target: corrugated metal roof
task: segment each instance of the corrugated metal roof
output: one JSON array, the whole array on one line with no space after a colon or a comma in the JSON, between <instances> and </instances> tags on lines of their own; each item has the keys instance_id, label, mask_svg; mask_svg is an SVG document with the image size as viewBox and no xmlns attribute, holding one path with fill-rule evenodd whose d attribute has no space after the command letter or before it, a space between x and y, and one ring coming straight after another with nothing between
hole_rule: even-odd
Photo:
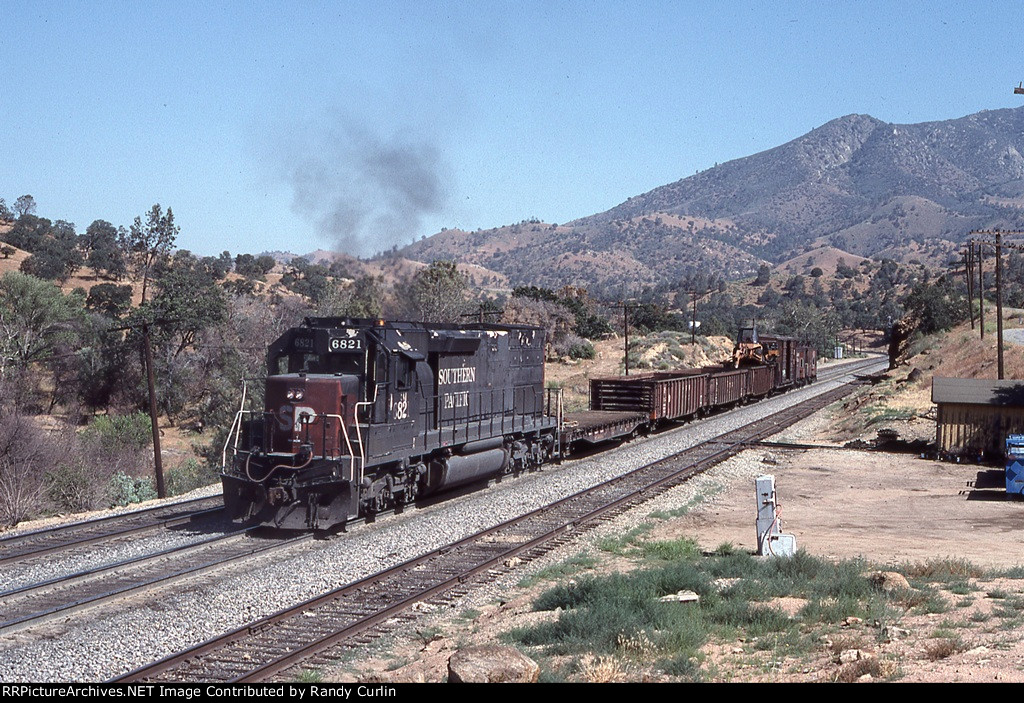
<instances>
[{"instance_id":1,"label":"corrugated metal roof","mask_svg":"<svg viewBox=\"0 0 1024 703\"><path fill-rule=\"evenodd\" d=\"M952 403L977 405L1018 406L1024 407L1024 380L1004 380L949 378L933 377L932 401L936 403Z\"/></svg>"}]
</instances>

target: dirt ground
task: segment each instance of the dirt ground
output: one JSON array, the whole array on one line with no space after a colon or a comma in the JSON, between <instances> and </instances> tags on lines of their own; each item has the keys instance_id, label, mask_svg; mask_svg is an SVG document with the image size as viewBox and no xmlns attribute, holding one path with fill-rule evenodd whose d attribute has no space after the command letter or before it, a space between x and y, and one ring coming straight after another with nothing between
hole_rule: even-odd
<instances>
[{"instance_id":1,"label":"dirt ground","mask_svg":"<svg viewBox=\"0 0 1024 703\"><path fill-rule=\"evenodd\" d=\"M711 642L702 651L706 680L764 682L859 681L944 682L1024 681L1024 621L1016 610L1024 606L1024 579L1007 577L1005 570L1024 566L1024 554L1017 540L1024 531L1024 502L1006 499L999 468L939 462L914 454L848 450L837 445L856 437L872 441L879 429L896 429L905 440L928 439L935 433L924 385L905 382L910 367L896 371L888 382L865 392L861 398L837 405L772 439L837 447L805 450L759 447L744 453L776 477L784 531L795 534L798 546L813 555L833 559L865 559L865 569L882 571L914 563L922 568L943 559L966 565L963 577L935 585L940 611L923 613L909 607L896 623L864 622L852 617L837 631L822 631L817 651L799 658L779 656L749 641ZM534 597L554 584L548 581L506 590L501 599L479 606L467 605L387 645L383 651L361 661L352 661L332 675L344 680L445 681L447 659L460 647L502 641L502 633L558 615L531 610ZM755 551L753 482L749 473L723 479L713 495L681 517L660 521L647 535L652 541L689 537L709 551L727 542L737 550ZM585 659L579 681L672 681L651 668L629 664L612 656ZM629 567L617 556L605 554L594 571L600 573ZM881 406L902 408L893 421L873 422ZM770 603L793 614L805 603L796 597ZM570 546L562 558L567 560L581 548Z\"/></svg>"}]
</instances>

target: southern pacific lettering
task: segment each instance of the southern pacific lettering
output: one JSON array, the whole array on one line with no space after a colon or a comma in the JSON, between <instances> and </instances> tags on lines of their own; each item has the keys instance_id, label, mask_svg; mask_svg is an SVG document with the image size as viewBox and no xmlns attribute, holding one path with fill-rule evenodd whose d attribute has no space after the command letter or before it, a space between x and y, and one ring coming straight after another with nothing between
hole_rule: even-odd
<instances>
[{"instance_id":1,"label":"southern pacific lettering","mask_svg":"<svg viewBox=\"0 0 1024 703\"><path fill-rule=\"evenodd\" d=\"M438 381L439 385L449 385L471 383L475 383L476 379L476 369L473 367L459 368L439 369L438 374Z\"/></svg>"}]
</instances>

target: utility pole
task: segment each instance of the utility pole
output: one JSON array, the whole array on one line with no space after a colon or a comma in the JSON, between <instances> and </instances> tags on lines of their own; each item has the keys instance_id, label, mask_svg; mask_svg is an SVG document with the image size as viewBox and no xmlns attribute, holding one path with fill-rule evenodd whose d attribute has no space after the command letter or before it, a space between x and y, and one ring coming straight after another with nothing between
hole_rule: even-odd
<instances>
[{"instance_id":1,"label":"utility pole","mask_svg":"<svg viewBox=\"0 0 1024 703\"><path fill-rule=\"evenodd\" d=\"M634 310L637 306L636 304L630 305L626 300L619 303L620 304L609 306L615 308L621 308L623 312L624 338L624 375L629 376L629 322L628 313L631 306Z\"/></svg>"},{"instance_id":2,"label":"utility pole","mask_svg":"<svg viewBox=\"0 0 1024 703\"><path fill-rule=\"evenodd\" d=\"M1024 251L1024 243L1010 242L1003 242L1003 235L1024 236L1024 230L972 230L970 235L994 235L994 241L976 240L979 247L979 268L981 264L981 252L983 243L994 247L996 260L995 265L996 287L997 341L997 365L998 379L1004 379L1003 338L1002 272L1001 255L1003 247L1013 248ZM982 339L984 336L983 311L984 306L982 301ZM971 239L972 244L976 241Z\"/></svg>"},{"instance_id":3,"label":"utility pole","mask_svg":"<svg viewBox=\"0 0 1024 703\"><path fill-rule=\"evenodd\" d=\"M975 330L975 321L973 305L973 282L972 257L973 247L966 247L964 251L964 261L968 300L968 306L970 319L971 329Z\"/></svg>"},{"instance_id":4,"label":"utility pole","mask_svg":"<svg viewBox=\"0 0 1024 703\"><path fill-rule=\"evenodd\" d=\"M997 313L997 354L998 380L1004 380L1003 332L1003 315L1001 271L1002 273L1001 256L1002 231L996 230L995 234L996 242L995 246L996 256L996 271Z\"/></svg>"},{"instance_id":5,"label":"utility pole","mask_svg":"<svg viewBox=\"0 0 1024 703\"><path fill-rule=\"evenodd\" d=\"M984 279L983 256L983 249L981 243L978 243L978 271L979 285L978 289L979 307L979 317L980 339L984 339L985 324L984 323Z\"/></svg>"},{"instance_id":6,"label":"utility pole","mask_svg":"<svg viewBox=\"0 0 1024 703\"><path fill-rule=\"evenodd\" d=\"M162 461L159 430L158 425L155 385L154 366L151 341L148 323L143 323L143 331L144 347L147 375L149 408L154 449L154 461L157 493L159 498L166 498L166 493L162 468Z\"/></svg>"},{"instance_id":7,"label":"utility pole","mask_svg":"<svg viewBox=\"0 0 1024 703\"><path fill-rule=\"evenodd\" d=\"M707 291L699 292L695 289L686 292L691 296L692 304L691 335L691 345L695 345L695 334L697 323L696 319L697 301L699 296L703 296Z\"/></svg>"}]
</instances>

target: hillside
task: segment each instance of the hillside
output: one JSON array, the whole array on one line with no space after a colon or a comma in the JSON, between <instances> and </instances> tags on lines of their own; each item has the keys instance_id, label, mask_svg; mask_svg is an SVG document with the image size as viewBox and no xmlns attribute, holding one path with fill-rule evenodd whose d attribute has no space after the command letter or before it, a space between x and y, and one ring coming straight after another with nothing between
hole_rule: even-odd
<instances>
[{"instance_id":1,"label":"hillside","mask_svg":"<svg viewBox=\"0 0 1024 703\"><path fill-rule=\"evenodd\" d=\"M842 251L851 265L861 256L943 266L972 228L1024 227L1024 113L1024 107L983 112L952 120L905 125L890 124L863 114L841 117L779 147L726 163L634 197L605 212L560 225L532 221L474 232L447 230L404 248L400 255L423 262L449 257L506 275L512 284L588 285L598 290L614 288L628 280L630 288L675 280L685 271L713 270L728 278L751 274L761 262L782 263L812 248L834 248Z\"/></svg>"}]
</instances>

